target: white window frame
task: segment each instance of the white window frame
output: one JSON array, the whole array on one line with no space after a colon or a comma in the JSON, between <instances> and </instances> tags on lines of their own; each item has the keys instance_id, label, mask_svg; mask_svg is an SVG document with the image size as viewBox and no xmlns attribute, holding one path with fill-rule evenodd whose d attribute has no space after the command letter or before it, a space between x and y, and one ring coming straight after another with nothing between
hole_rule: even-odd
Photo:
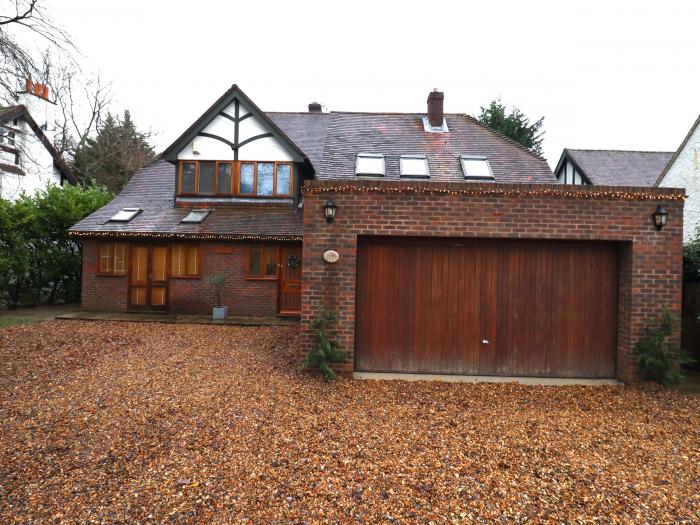
<instances>
[{"instance_id":1,"label":"white window frame","mask_svg":"<svg viewBox=\"0 0 700 525\"><path fill-rule=\"evenodd\" d=\"M401 155L399 159L400 172L400 176L404 178L412 178L429 179L430 177L429 163L428 162L427 155L414 154L412 155ZM423 160L425 167L425 174L404 173L404 160Z\"/></svg>"},{"instance_id":2,"label":"white window frame","mask_svg":"<svg viewBox=\"0 0 700 525\"><path fill-rule=\"evenodd\" d=\"M126 223L132 220L144 210L137 208L123 208L110 218L108 222L122 222Z\"/></svg>"},{"instance_id":3,"label":"white window frame","mask_svg":"<svg viewBox=\"0 0 700 525\"><path fill-rule=\"evenodd\" d=\"M482 155L460 155L460 165L461 165L464 177L466 180L483 181L485 182L494 181L495 179L490 163L487 157ZM485 161L487 167L490 174L486 176L480 175L469 175L466 168L464 161Z\"/></svg>"},{"instance_id":4,"label":"white window frame","mask_svg":"<svg viewBox=\"0 0 700 525\"><path fill-rule=\"evenodd\" d=\"M187 216L186 216L179 222L187 224L200 224L204 222L212 210L208 209L195 209L190 210Z\"/></svg>"},{"instance_id":5,"label":"white window frame","mask_svg":"<svg viewBox=\"0 0 700 525\"><path fill-rule=\"evenodd\" d=\"M356 157L355 176L360 177L384 177L386 173L386 160L384 154L361 153L357 153ZM366 158L381 159L382 163L382 169L381 173L373 173L359 172L358 170L360 163L360 158Z\"/></svg>"}]
</instances>

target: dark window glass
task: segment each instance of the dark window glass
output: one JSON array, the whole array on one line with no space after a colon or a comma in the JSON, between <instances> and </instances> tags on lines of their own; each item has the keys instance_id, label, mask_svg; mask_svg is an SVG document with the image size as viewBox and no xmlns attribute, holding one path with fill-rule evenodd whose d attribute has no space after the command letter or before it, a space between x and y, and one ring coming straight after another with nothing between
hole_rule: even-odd
<instances>
[{"instance_id":1,"label":"dark window glass","mask_svg":"<svg viewBox=\"0 0 700 525\"><path fill-rule=\"evenodd\" d=\"M259 277L261 274L261 245L252 245L250 248L250 256L249 275L253 277Z\"/></svg>"},{"instance_id":2,"label":"dark window glass","mask_svg":"<svg viewBox=\"0 0 700 525\"><path fill-rule=\"evenodd\" d=\"M277 167L276 192L279 195L287 195L290 193L291 177L291 165L287 164L278 164Z\"/></svg>"},{"instance_id":3,"label":"dark window glass","mask_svg":"<svg viewBox=\"0 0 700 525\"><path fill-rule=\"evenodd\" d=\"M181 193L195 193L195 164L189 162L182 164Z\"/></svg>"},{"instance_id":4,"label":"dark window glass","mask_svg":"<svg viewBox=\"0 0 700 525\"><path fill-rule=\"evenodd\" d=\"M263 254L264 276L267 277L276 277L277 273L277 249L276 245L263 245Z\"/></svg>"},{"instance_id":5,"label":"dark window glass","mask_svg":"<svg viewBox=\"0 0 700 525\"><path fill-rule=\"evenodd\" d=\"M199 162L199 185L198 194L209 195L214 193L215 173L215 162Z\"/></svg>"},{"instance_id":6,"label":"dark window glass","mask_svg":"<svg viewBox=\"0 0 700 525\"><path fill-rule=\"evenodd\" d=\"M273 195L273 187L274 163L262 163L258 163L257 186L257 195Z\"/></svg>"},{"instance_id":7,"label":"dark window glass","mask_svg":"<svg viewBox=\"0 0 700 525\"><path fill-rule=\"evenodd\" d=\"M242 163L240 166L240 194L252 194L254 187L254 164L250 163Z\"/></svg>"},{"instance_id":8,"label":"dark window glass","mask_svg":"<svg viewBox=\"0 0 700 525\"><path fill-rule=\"evenodd\" d=\"M218 166L217 193L222 194L231 194L231 164L227 163L220 163Z\"/></svg>"}]
</instances>

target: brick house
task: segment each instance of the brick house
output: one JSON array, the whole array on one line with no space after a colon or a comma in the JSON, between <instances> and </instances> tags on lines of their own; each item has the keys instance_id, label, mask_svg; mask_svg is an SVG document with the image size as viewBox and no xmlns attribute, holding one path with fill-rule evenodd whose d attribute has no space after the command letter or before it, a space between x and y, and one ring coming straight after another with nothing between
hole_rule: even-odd
<instances>
[{"instance_id":1,"label":"brick house","mask_svg":"<svg viewBox=\"0 0 700 525\"><path fill-rule=\"evenodd\" d=\"M314 102L305 113L264 113L235 84L163 153L160 160L140 170L113 202L74 226L71 234L83 240L83 307L93 310L126 311L147 309L181 313L209 313L217 295L208 276L225 275L223 302L234 316L299 315L304 343L310 343L309 323L323 307L340 313L334 334L351 357L337 368L344 372L394 372L636 379L631 350L647 324L666 310L680 310L683 191L676 189L558 185L545 160L463 114L443 114L443 93L429 93L427 114L325 112ZM652 215L664 208L666 224L659 230Z\"/></svg>"}]
</instances>

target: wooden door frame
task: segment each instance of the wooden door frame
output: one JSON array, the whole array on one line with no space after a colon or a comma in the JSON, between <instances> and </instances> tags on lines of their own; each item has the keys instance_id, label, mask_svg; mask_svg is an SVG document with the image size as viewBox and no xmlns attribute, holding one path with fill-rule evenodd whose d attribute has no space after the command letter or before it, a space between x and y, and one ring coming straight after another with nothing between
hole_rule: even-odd
<instances>
[{"instance_id":1,"label":"wooden door frame","mask_svg":"<svg viewBox=\"0 0 700 525\"><path fill-rule=\"evenodd\" d=\"M151 242L147 243L141 242L138 242L129 244L128 271L127 311L134 312L167 312L169 308L169 259L170 255L167 243L161 242ZM138 247L147 247L147 278L145 286L146 288L146 299L144 305L133 305L131 300L132 276L132 255ZM166 248L166 276L165 281L158 281L158 284L162 282L165 289L165 305L162 307L153 307L151 304L151 291L153 284L153 250L155 246L162 246Z\"/></svg>"},{"instance_id":2,"label":"wooden door frame","mask_svg":"<svg viewBox=\"0 0 700 525\"><path fill-rule=\"evenodd\" d=\"M302 256L303 250L303 244L294 242L295 243L282 243L278 244L277 254L278 260L278 269L277 302L277 314L280 316L298 316L301 314L301 310L297 311L282 310L282 302L281 300L284 283L290 281L285 281L283 277L284 273L284 265L283 254L285 249L290 248L298 248L299 250L300 258L302 258L301 264L303 270L303 260ZM302 279L298 279L300 286L301 286ZM299 293L301 298L301 288ZM289 280L293 282L297 280Z\"/></svg>"}]
</instances>

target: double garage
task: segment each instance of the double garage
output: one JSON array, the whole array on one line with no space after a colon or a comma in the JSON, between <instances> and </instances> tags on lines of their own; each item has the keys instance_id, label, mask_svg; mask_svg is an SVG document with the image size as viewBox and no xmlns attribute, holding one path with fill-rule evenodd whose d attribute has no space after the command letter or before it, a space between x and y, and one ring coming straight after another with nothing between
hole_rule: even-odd
<instances>
[{"instance_id":1,"label":"double garage","mask_svg":"<svg viewBox=\"0 0 700 525\"><path fill-rule=\"evenodd\" d=\"M365 372L429 373L556 377L613 378L616 374L618 299L618 244L609 242L591 242L394 238L370 238L360 238L358 245L356 299L355 370Z\"/></svg>"}]
</instances>

